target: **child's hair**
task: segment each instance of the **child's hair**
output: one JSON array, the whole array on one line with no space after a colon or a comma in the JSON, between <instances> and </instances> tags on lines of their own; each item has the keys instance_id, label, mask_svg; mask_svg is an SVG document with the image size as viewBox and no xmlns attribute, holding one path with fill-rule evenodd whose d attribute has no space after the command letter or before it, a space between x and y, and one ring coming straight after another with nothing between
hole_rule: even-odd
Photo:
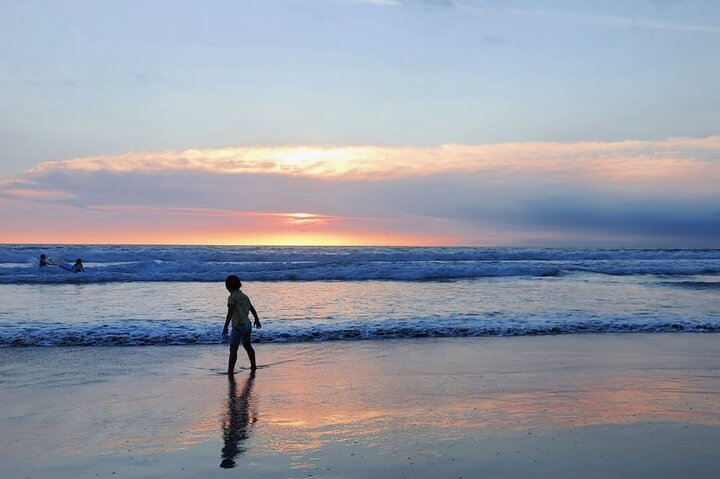
<instances>
[{"instance_id":1,"label":"child's hair","mask_svg":"<svg viewBox=\"0 0 720 479\"><path fill-rule=\"evenodd\" d=\"M225 283L226 287L229 291L233 291L239 289L242 285L240 280L238 276L234 275L230 275L226 278Z\"/></svg>"}]
</instances>

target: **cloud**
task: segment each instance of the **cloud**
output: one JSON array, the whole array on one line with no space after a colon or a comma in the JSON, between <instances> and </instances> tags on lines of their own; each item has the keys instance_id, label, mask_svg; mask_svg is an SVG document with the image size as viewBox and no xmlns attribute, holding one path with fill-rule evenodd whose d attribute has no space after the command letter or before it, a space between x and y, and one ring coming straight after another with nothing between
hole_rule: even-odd
<instances>
[{"instance_id":1,"label":"cloud","mask_svg":"<svg viewBox=\"0 0 720 479\"><path fill-rule=\"evenodd\" d=\"M352 0L353 2L358 3L362 3L378 5L393 6L398 6L402 4L403 3L398 0Z\"/></svg>"},{"instance_id":2,"label":"cloud","mask_svg":"<svg viewBox=\"0 0 720 479\"><path fill-rule=\"evenodd\" d=\"M718 175L715 165L720 159L720 135L701 139L675 138L659 141L586 142L562 143L511 143L480 145L445 145L433 147L318 146L252 147L176 150L157 152L135 152L112 156L99 156L43 163L27 172L27 177L42 177L56 172L95 173L203 173L221 175L255 174L334 179L348 181L399 178L457 172L467 173L496 171L547 174L612 182L677 181L707 179L707 175Z\"/></svg>"},{"instance_id":3,"label":"cloud","mask_svg":"<svg viewBox=\"0 0 720 479\"><path fill-rule=\"evenodd\" d=\"M76 197L74 194L67 192L61 191L30 189L14 188L8 188L3 191L3 194L10 197L41 200L53 200L72 199Z\"/></svg>"},{"instance_id":4,"label":"cloud","mask_svg":"<svg viewBox=\"0 0 720 479\"><path fill-rule=\"evenodd\" d=\"M595 195L576 195L547 198L535 198L532 202L525 205L522 211L523 224L533 225L538 229L545 229L555 231L566 231L581 230L592 234L613 235L644 236L648 238L672 238L679 239L687 245L700 246L711 238L720 236L720 205L715 201L691 201L658 196L652 197L607 197Z\"/></svg>"},{"instance_id":5,"label":"cloud","mask_svg":"<svg viewBox=\"0 0 720 479\"><path fill-rule=\"evenodd\" d=\"M720 246L720 190L720 136L701 138L673 138L657 141L546 143L515 143L426 147L328 146L243 147L139 152L47 162L0 183L0 199L9 202L0 215L0 220L13 232L12 241L32 241L40 235L55 243L59 231L70 231L82 238L139 238L136 242L184 238L183 242L257 242L371 244L571 244L641 246Z\"/></svg>"},{"instance_id":6,"label":"cloud","mask_svg":"<svg viewBox=\"0 0 720 479\"><path fill-rule=\"evenodd\" d=\"M509 15L558 19L573 23L599 25L608 27L676 32L716 34L720 33L720 27L714 24L710 24L670 22L654 18L646 18L635 16L609 15L563 9L552 9L530 8L524 6L519 2L503 2L483 0L352 0L358 3L363 3L390 6L423 7L453 8L468 11L502 13ZM675 2L667 0L654 0L653 4L660 8L665 8Z\"/></svg>"},{"instance_id":7,"label":"cloud","mask_svg":"<svg viewBox=\"0 0 720 479\"><path fill-rule=\"evenodd\" d=\"M550 18L565 20L576 23L592 24L618 28L670 31L672 32L705 33L715 34L720 33L720 27L713 25L668 22L656 19L635 17L600 15L592 13L588 13L560 10L526 9L510 9L505 12L516 15Z\"/></svg>"}]
</instances>

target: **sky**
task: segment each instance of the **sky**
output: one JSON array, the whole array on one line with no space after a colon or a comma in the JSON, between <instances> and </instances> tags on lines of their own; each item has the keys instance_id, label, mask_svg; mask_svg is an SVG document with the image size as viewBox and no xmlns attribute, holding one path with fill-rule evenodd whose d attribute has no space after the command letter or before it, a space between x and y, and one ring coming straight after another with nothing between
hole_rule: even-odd
<instances>
[{"instance_id":1,"label":"sky","mask_svg":"<svg viewBox=\"0 0 720 479\"><path fill-rule=\"evenodd\" d=\"M334 245L423 245L720 248L720 37L720 2L693 0L580 1L408 0L86 1L0 1L0 243L110 243Z\"/></svg>"}]
</instances>

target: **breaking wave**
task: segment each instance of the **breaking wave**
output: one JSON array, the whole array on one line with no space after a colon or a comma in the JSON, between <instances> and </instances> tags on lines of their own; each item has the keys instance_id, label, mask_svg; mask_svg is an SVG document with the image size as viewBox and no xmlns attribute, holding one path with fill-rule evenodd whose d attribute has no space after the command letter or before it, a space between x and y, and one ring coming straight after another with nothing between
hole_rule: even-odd
<instances>
[{"instance_id":1,"label":"breaking wave","mask_svg":"<svg viewBox=\"0 0 720 479\"><path fill-rule=\"evenodd\" d=\"M556 249L490 248L441 248L313 247L298 248L262 247L97 246L56 246L48 247L12 245L0 251L0 284L89 283L116 282L208 282L223 281L228 274L238 274L246 281L307 281L330 280L359 281L370 280L423 281L522 276L533 277L557 276L576 273L593 273L611 275L656 275L667 276L720 275L720 250ZM73 274L57 266L39 267L37 259L42 252L52 258L65 258L71 263L76 258L83 258L85 273Z\"/></svg>"},{"instance_id":2,"label":"breaking wave","mask_svg":"<svg viewBox=\"0 0 720 479\"><path fill-rule=\"evenodd\" d=\"M720 319L706 321L654 318L595 318L591 320L578 318L550 318L542 320L494 319L468 317L464 318L417 318L405 320L387 320L375 322L330 322L320 323L301 320L266 322L263 329L253 331L253 341L259 343L288 343L332 341L456 337L495 337L573 334L624 333L663 332L667 333L688 332L720 332ZM44 324L40 326L24 326L20 324L0 327L0 346L8 347L39 346L120 346L214 344L221 344L220 325L181 323L174 321L126 320L100 325Z\"/></svg>"}]
</instances>

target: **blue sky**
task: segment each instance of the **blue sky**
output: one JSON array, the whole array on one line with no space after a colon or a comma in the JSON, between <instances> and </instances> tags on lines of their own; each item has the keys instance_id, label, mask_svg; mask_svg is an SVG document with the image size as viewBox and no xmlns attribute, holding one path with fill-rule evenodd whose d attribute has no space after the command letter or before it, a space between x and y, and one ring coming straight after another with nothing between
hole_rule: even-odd
<instances>
[{"instance_id":1,"label":"blue sky","mask_svg":"<svg viewBox=\"0 0 720 479\"><path fill-rule=\"evenodd\" d=\"M136 150L256 144L338 144L425 145L519 141L555 141L639 139L711 135L720 123L720 61L720 4L710 1L557 2L425 1L390 2L267 0L262 1L162 2L72 2L2 1L0 35L2 168L5 172L21 170L41 161Z\"/></svg>"},{"instance_id":2,"label":"blue sky","mask_svg":"<svg viewBox=\"0 0 720 479\"><path fill-rule=\"evenodd\" d=\"M720 124L720 2L656 0L586 2L582 1L403 0L189 1L0 1L0 178L13 193L4 196L16 202L20 183L24 200L43 201L81 195L72 202L79 212L100 202L84 193L95 189L74 183L70 192L38 193L71 186L32 172L41 164L101 156L109 164L126 154L247 147L346 146L381 148L439 148L443 145L539 145L540 151L555 143L577 146L576 158L604 161L602 154L586 152L587 144L614 145L637 140L652 142L645 155L717 165L718 153L713 149L667 151L665 140L676 138L714 138ZM623 229L622 225L647 223L638 236L615 238L635 244L674 244L670 234L679 220L693 212L692 228L707 234L694 236L693 244L710 244L717 222L712 192L698 198L689 182L680 193L667 178L650 188L646 182L635 186L638 211L614 222L618 208L601 179L592 195L582 196L586 179L556 180L528 184L527 177L505 176L494 197L527 197L529 191L548 191L521 208L507 198L506 207L480 214L477 191L452 178L458 169L433 172L440 188L468 192L468 196L451 200L456 209L419 207L423 201L413 201L398 213L397 221L436 214L437 220L478 222L475 229L511 210L513 227L498 235L499 240L527 227L526 241L570 242ZM355 217L350 199L336 209L317 199L306 202L312 213ZM155 206L156 192L138 192L134 206ZM678 217L665 224L652 208L662 203ZM466 243L484 243L488 238L465 236ZM597 212L597 221L588 226L587 210ZM568 237L544 237L546 229ZM520 159L506 157L504 168ZM114 202L127 208L127 197ZM277 213L271 203L262 211ZM276 204L294 203L280 197ZM11 204L17 215L23 207Z\"/></svg>"}]
</instances>

